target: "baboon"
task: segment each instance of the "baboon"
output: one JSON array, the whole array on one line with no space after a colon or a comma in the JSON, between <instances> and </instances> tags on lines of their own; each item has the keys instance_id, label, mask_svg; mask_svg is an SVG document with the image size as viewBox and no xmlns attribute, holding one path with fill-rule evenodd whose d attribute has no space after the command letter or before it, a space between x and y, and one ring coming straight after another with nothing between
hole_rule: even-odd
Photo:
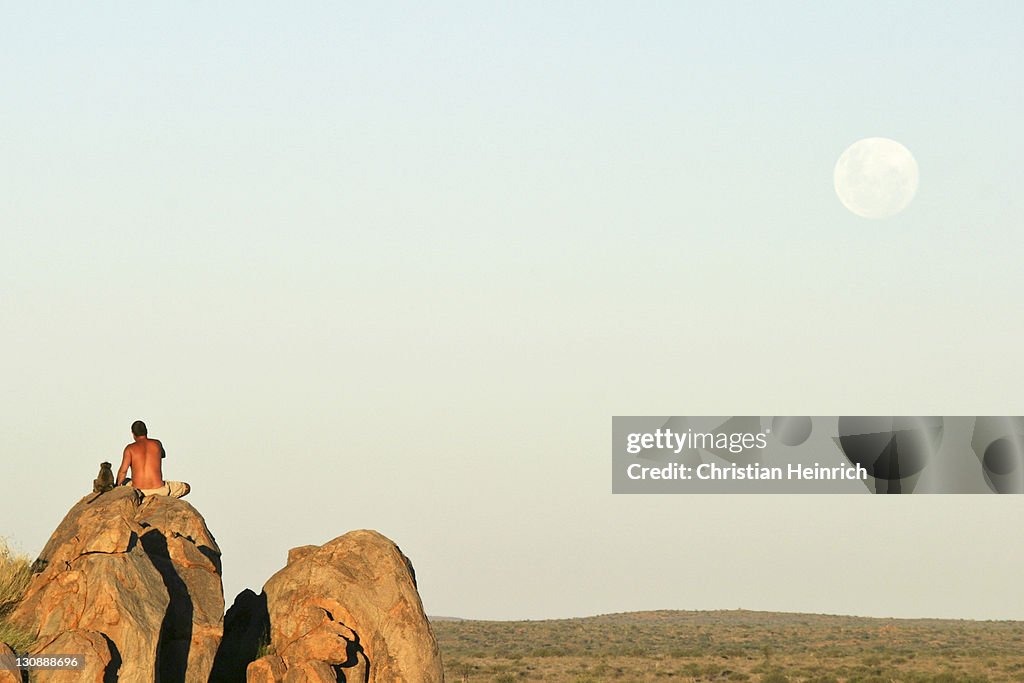
<instances>
[{"instance_id":1,"label":"baboon","mask_svg":"<svg viewBox=\"0 0 1024 683\"><path fill-rule=\"evenodd\" d=\"M98 476L94 481L93 492L101 494L111 490L115 487L115 482L111 467L111 463L107 462L101 462L100 469Z\"/></svg>"}]
</instances>

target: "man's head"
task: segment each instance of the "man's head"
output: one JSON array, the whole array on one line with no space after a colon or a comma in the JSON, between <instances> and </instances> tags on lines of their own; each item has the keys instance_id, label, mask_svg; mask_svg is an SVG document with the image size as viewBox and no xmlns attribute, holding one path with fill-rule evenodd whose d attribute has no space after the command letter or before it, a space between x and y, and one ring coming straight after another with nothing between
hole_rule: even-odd
<instances>
[{"instance_id":1,"label":"man's head","mask_svg":"<svg viewBox=\"0 0 1024 683\"><path fill-rule=\"evenodd\" d=\"M136 420L131 426L132 433L136 438L141 437L147 436L148 433L147 428L144 422L140 420Z\"/></svg>"}]
</instances>

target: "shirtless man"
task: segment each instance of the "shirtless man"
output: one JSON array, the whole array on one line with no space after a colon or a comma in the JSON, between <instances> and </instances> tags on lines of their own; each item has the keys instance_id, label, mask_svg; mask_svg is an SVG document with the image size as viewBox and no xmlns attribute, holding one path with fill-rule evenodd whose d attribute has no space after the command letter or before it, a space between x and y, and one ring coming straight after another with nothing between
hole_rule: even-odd
<instances>
[{"instance_id":1,"label":"shirtless man","mask_svg":"<svg viewBox=\"0 0 1024 683\"><path fill-rule=\"evenodd\" d=\"M145 422L137 421L130 426L135 441L127 445L124 450L123 459L117 474L116 482L119 487L129 482L146 496L159 495L181 498L191 491L188 483L163 480L162 475L161 459L166 456L163 447L159 440L149 438ZM126 475L130 467L132 478L126 480Z\"/></svg>"}]
</instances>

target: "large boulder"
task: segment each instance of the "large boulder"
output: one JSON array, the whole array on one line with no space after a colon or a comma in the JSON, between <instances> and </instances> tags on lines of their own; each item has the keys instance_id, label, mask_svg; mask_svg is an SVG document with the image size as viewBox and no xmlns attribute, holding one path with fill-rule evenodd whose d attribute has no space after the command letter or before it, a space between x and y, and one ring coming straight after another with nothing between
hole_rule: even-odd
<instances>
[{"instance_id":1,"label":"large boulder","mask_svg":"<svg viewBox=\"0 0 1024 683\"><path fill-rule=\"evenodd\" d=\"M186 501L157 496L144 498L131 487L122 487L101 495L88 494L69 511L44 548L33 568L35 573L25 597L10 618L37 638L31 652L50 651L64 639L106 660L103 680L121 682L206 683L221 636L223 607L220 552L201 515Z\"/></svg>"},{"instance_id":2,"label":"large boulder","mask_svg":"<svg viewBox=\"0 0 1024 683\"><path fill-rule=\"evenodd\" d=\"M269 580L265 587L270 627L270 651L284 663L287 673L284 680L321 680L332 670L339 680L384 683L434 683L443 681L443 671L437 643L421 604L411 563L394 543L375 531L352 531L322 546L305 546L290 553L288 565ZM257 662L250 670L250 680L275 680L278 660Z\"/></svg>"}]
</instances>

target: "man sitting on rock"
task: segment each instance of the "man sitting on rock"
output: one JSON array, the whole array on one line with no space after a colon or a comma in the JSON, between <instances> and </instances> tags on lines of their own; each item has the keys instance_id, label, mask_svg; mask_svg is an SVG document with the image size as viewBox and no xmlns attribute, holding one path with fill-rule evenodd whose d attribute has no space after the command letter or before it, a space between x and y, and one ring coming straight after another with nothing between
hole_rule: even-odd
<instances>
[{"instance_id":1,"label":"man sitting on rock","mask_svg":"<svg viewBox=\"0 0 1024 683\"><path fill-rule=\"evenodd\" d=\"M136 421L130 426L135 441L125 447L122 462L118 471L116 480L118 486L130 484L146 496L161 495L181 499L191 491L188 483L163 480L161 460L166 455L160 440L148 438L148 429L143 421ZM132 476L129 480L126 476L130 467Z\"/></svg>"}]
</instances>

